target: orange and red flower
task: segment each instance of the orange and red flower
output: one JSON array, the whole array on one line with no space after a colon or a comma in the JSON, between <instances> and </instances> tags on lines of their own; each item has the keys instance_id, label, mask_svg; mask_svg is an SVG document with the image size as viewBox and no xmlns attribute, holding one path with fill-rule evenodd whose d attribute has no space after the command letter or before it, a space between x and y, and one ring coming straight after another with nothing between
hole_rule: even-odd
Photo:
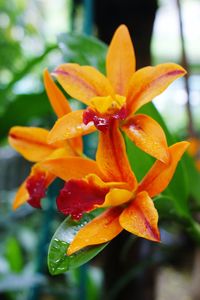
<instances>
[{"instance_id":1,"label":"orange and red flower","mask_svg":"<svg viewBox=\"0 0 200 300\"><path fill-rule=\"evenodd\" d=\"M124 229L138 236L154 241L160 241L160 235L158 225L158 214L154 206L152 198L162 192L168 185L173 176L178 162L188 146L188 142L181 142L168 147L164 132L158 123L148 116L141 114L135 114L139 108L150 101L166 89L171 82L185 74L185 69L173 63L162 64L155 67L148 67L135 71L135 58L133 46L126 26L121 25L115 33L108 51L106 62L107 78L93 67L74 64L65 64L58 67L54 73L60 83L70 96L79 100L89 106L84 110L72 111L64 96L54 83L46 70L44 74L45 85L51 104L59 119L51 131L40 128L15 126L11 129L9 135L9 143L27 159L36 163L32 168L30 174L18 190L14 203L14 209L26 202L37 208L41 207L40 201L45 195L46 189L53 180L58 177L66 181L57 198L57 206L59 211L66 215L70 215L74 220L79 220L83 214L98 208L105 208L104 212L81 228L68 248L67 252L68 256L85 247L110 241ZM137 179L130 166L126 152L124 140L119 128L140 148L157 159L142 181L138 183ZM96 157L96 161L82 157L82 141L81 136L92 132L97 129L99 130L99 139Z\"/></svg>"},{"instance_id":2,"label":"orange and red flower","mask_svg":"<svg viewBox=\"0 0 200 300\"><path fill-rule=\"evenodd\" d=\"M67 181L64 187L61 191L57 199L57 204L58 210L65 214L69 214L76 220L80 219L84 212L88 212L98 207L107 208L104 212L84 226L77 234L67 250L69 255L87 246L99 244L110 241L124 229L138 236L154 241L160 241L160 236L157 224L158 222L158 215L151 198L162 192L168 185L175 171L178 162L188 146L188 142L182 142L175 144L168 149L170 158L168 164L162 162L157 160L150 170L139 184L134 174L131 170L126 153L124 141L118 127L117 120L111 124L108 130L100 132L100 138L95 161L77 157L69 158L58 158L42 162L43 167ZM74 178L70 177L66 169L73 165ZM83 160L88 173L83 179Z\"/></svg>"},{"instance_id":3,"label":"orange and red flower","mask_svg":"<svg viewBox=\"0 0 200 300\"><path fill-rule=\"evenodd\" d=\"M145 67L135 72L135 59L134 50L128 30L125 25L121 25L115 33L108 50L106 64L107 78L94 68L89 66L82 66L70 63L61 65L55 70L54 74L59 82L69 95L74 98L79 100L89 106L85 110L81 110L70 113L58 119L50 133L48 139L50 143L82 135L87 134L97 129L104 131L108 130L114 120L118 120L121 128L136 145L143 150L157 159L167 163L169 162L169 154L165 135L159 124L147 115L139 114L135 115L139 108L150 101L166 89L171 82L185 74L185 70L177 64L171 63L167 63L152 67Z\"/></svg>"}]
</instances>

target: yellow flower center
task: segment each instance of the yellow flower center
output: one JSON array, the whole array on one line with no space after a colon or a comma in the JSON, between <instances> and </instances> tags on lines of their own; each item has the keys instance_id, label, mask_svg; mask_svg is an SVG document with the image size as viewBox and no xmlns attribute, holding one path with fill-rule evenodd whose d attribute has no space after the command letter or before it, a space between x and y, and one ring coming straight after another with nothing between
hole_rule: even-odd
<instances>
[{"instance_id":1,"label":"yellow flower center","mask_svg":"<svg viewBox=\"0 0 200 300\"><path fill-rule=\"evenodd\" d=\"M101 114L106 114L106 113L110 114L114 113L122 108L126 101L126 98L123 96L117 95L116 94L114 98L110 96L96 97L92 98L91 103L92 107L98 112Z\"/></svg>"}]
</instances>

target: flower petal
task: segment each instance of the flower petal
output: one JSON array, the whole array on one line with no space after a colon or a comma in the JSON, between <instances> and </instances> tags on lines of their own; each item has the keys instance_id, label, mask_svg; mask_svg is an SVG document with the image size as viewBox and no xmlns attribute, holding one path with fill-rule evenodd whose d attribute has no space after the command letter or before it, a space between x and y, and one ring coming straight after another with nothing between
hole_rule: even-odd
<instances>
[{"instance_id":1,"label":"flower petal","mask_svg":"<svg viewBox=\"0 0 200 300\"><path fill-rule=\"evenodd\" d=\"M71 112L71 108L66 98L61 91L54 82L49 73L47 69L45 70L44 71L44 82L46 91L48 95L48 98L58 118L60 118L65 115ZM79 137L72 139L68 142L71 144L72 149L76 151L78 154L82 153L83 147L82 139Z\"/></svg>"},{"instance_id":2,"label":"flower petal","mask_svg":"<svg viewBox=\"0 0 200 300\"><path fill-rule=\"evenodd\" d=\"M47 69L45 69L44 72L44 83L45 87L50 103L58 118L59 118L70 112L71 112L71 108L66 98L61 91L54 82L49 73Z\"/></svg>"},{"instance_id":3,"label":"flower petal","mask_svg":"<svg viewBox=\"0 0 200 300\"><path fill-rule=\"evenodd\" d=\"M133 47L130 35L126 26L124 25L119 26L114 35L108 50L106 62L107 71L107 75L114 88L116 93L124 96L127 88L127 85L131 77L135 71L135 56Z\"/></svg>"},{"instance_id":4,"label":"flower petal","mask_svg":"<svg viewBox=\"0 0 200 300\"><path fill-rule=\"evenodd\" d=\"M130 185L129 187L131 190L137 188L137 181L135 176L131 169L127 156L126 151L125 144L122 136L118 128L118 122L114 121L110 127L104 132L99 132L99 141L96 158L97 163L101 171L108 180L126 182Z\"/></svg>"},{"instance_id":5,"label":"flower petal","mask_svg":"<svg viewBox=\"0 0 200 300\"><path fill-rule=\"evenodd\" d=\"M85 177L86 178L88 182L93 182L91 183L97 186L108 188L110 189L115 188L126 189L128 188L128 184L125 182L121 182L107 181L109 182L105 181L104 181L100 177L94 174L90 174Z\"/></svg>"},{"instance_id":6,"label":"flower petal","mask_svg":"<svg viewBox=\"0 0 200 300\"><path fill-rule=\"evenodd\" d=\"M127 202L133 197L133 193L131 191L124 189L114 188L109 191L109 192L106 196L104 203L98 207L107 207L118 206L123 204Z\"/></svg>"},{"instance_id":7,"label":"flower petal","mask_svg":"<svg viewBox=\"0 0 200 300\"><path fill-rule=\"evenodd\" d=\"M65 142L68 142L71 147L77 155L82 155L83 151L83 144L82 137L77 137L70 139Z\"/></svg>"},{"instance_id":8,"label":"flower petal","mask_svg":"<svg viewBox=\"0 0 200 300\"><path fill-rule=\"evenodd\" d=\"M91 221L87 224L79 231L70 245L67 251L67 255L70 255L79 250L87 246L96 245L100 244L105 243L111 240L116 236L122 231L122 228L119 223L119 214L120 216L122 210L120 207L116 207L105 211L105 212Z\"/></svg>"},{"instance_id":9,"label":"flower petal","mask_svg":"<svg viewBox=\"0 0 200 300\"><path fill-rule=\"evenodd\" d=\"M121 127L123 130L134 143L145 152L160 160L165 163L169 163L169 153L166 139L165 134L163 130L159 124L147 115L138 114L132 117L128 118L124 125Z\"/></svg>"},{"instance_id":10,"label":"flower petal","mask_svg":"<svg viewBox=\"0 0 200 300\"><path fill-rule=\"evenodd\" d=\"M135 235L142 237L149 240L156 241L160 241L160 236L157 224L158 224L158 215L157 211L154 206L152 199L150 198L146 192L140 192L136 197L131 203L122 213L119 218L120 224L123 228L132 233Z\"/></svg>"},{"instance_id":11,"label":"flower petal","mask_svg":"<svg viewBox=\"0 0 200 300\"><path fill-rule=\"evenodd\" d=\"M139 185L138 189L139 193L141 191L147 191L150 196L150 197L154 197L160 193L167 187L173 176L178 163L182 156L184 152L185 152L189 145L189 143L184 141L175 144L170 147L169 146L170 160L169 164L166 164L159 161L156 161L150 170L143 179Z\"/></svg>"},{"instance_id":12,"label":"flower petal","mask_svg":"<svg viewBox=\"0 0 200 300\"><path fill-rule=\"evenodd\" d=\"M69 139L87 134L88 134L96 130L96 129L92 122L91 122L87 125L86 126L83 122L83 114L84 110L77 110L79 111L74 111L68 114L57 120L53 127L49 133L48 137L48 141L49 143L53 143L56 141L62 140Z\"/></svg>"},{"instance_id":13,"label":"flower petal","mask_svg":"<svg viewBox=\"0 0 200 300\"><path fill-rule=\"evenodd\" d=\"M101 205L104 201L105 197L109 190L109 188L104 186L98 185L91 181L87 181L87 179L72 179L67 181L64 186L61 190L57 199L57 207L59 211L66 215L70 214L74 220L78 220L82 217L83 213L88 212L94 209L96 205Z\"/></svg>"},{"instance_id":14,"label":"flower petal","mask_svg":"<svg viewBox=\"0 0 200 300\"><path fill-rule=\"evenodd\" d=\"M29 194L26 188L26 179L20 186L17 191L15 196L14 201L12 206L14 210L15 210L26 202L29 198Z\"/></svg>"},{"instance_id":15,"label":"flower petal","mask_svg":"<svg viewBox=\"0 0 200 300\"><path fill-rule=\"evenodd\" d=\"M40 201L45 195L45 191L55 178L55 176L47 171L42 169L42 168L39 162L38 164L33 165L33 166L29 175L19 188L16 194L13 204L13 208L14 210L21 206L22 205L27 202L31 205L36 208L40 208Z\"/></svg>"},{"instance_id":16,"label":"flower petal","mask_svg":"<svg viewBox=\"0 0 200 300\"><path fill-rule=\"evenodd\" d=\"M14 126L16 127L12 127L9 133L9 142L10 144L14 149L20 153L28 160L35 162L39 161L45 158L53 152L58 146L59 145L48 145L47 142L48 131L44 129L40 128L32 127L28 127Z\"/></svg>"},{"instance_id":17,"label":"flower petal","mask_svg":"<svg viewBox=\"0 0 200 300\"><path fill-rule=\"evenodd\" d=\"M94 68L89 66L81 66L77 64L71 64L65 64L61 65L57 68L53 74L57 79L61 85L71 97L77 99L86 104L90 104L90 101L93 97L100 96L114 95L114 92L109 82L106 77Z\"/></svg>"},{"instance_id":18,"label":"flower petal","mask_svg":"<svg viewBox=\"0 0 200 300\"><path fill-rule=\"evenodd\" d=\"M166 64L161 64L154 67L146 67L141 69L134 73L130 81L127 94L127 108L129 113L133 113L139 109L140 107L149 102L155 97L162 93L174 80L178 78L183 76L186 72L183 68L176 64L172 63L164 63Z\"/></svg>"},{"instance_id":19,"label":"flower petal","mask_svg":"<svg viewBox=\"0 0 200 300\"><path fill-rule=\"evenodd\" d=\"M48 159L40 163L42 167L43 167L47 170L52 173L56 176L66 181L72 178L78 178L76 179L82 178L86 176L91 173L97 175L102 178L102 175L100 171L96 162L91 160L80 157L61 157L63 158L49 159Z\"/></svg>"},{"instance_id":20,"label":"flower petal","mask_svg":"<svg viewBox=\"0 0 200 300\"><path fill-rule=\"evenodd\" d=\"M55 176L47 171L45 171L40 168L35 168L31 175L27 178L26 183L26 188L29 194L29 199L28 197L27 201L32 207L37 208L41 208L41 199L45 197L46 195L46 189L55 178Z\"/></svg>"}]
</instances>

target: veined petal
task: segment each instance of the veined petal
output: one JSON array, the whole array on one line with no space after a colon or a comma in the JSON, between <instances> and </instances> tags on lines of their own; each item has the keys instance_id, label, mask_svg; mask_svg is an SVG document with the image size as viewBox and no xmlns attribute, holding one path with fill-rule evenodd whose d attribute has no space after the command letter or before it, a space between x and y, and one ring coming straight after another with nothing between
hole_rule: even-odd
<instances>
[{"instance_id":1,"label":"veined petal","mask_svg":"<svg viewBox=\"0 0 200 300\"><path fill-rule=\"evenodd\" d=\"M88 175L89 174L95 174L102 178L102 174L96 162L95 161L80 157L60 157L62 158L48 159L40 163L42 167L52 173L56 176L66 181L72 178L78 178L76 179L82 178Z\"/></svg>"},{"instance_id":2,"label":"veined petal","mask_svg":"<svg viewBox=\"0 0 200 300\"><path fill-rule=\"evenodd\" d=\"M91 221L87 224L79 231L70 245L67 251L67 255L70 255L79 250L87 246L96 245L108 242L118 235L122 230L122 228L119 223L119 216L121 213L122 209L120 207L116 207L105 211L105 212Z\"/></svg>"},{"instance_id":3,"label":"veined petal","mask_svg":"<svg viewBox=\"0 0 200 300\"><path fill-rule=\"evenodd\" d=\"M74 111L68 114L57 120L53 127L49 133L48 137L48 141L49 143L53 143L56 141L74 138L74 137L78 137L83 135L88 134L96 130L96 129L92 122L91 122L87 125L86 126L83 122L83 114L84 110L77 110L79 111Z\"/></svg>"},{"instance_id":4,"label":"veined petal","mask_svg":"<svg viewBox=\"0 0 200 300\"><path fill-rule=\"evenodd\" d=\"M152 199L150 198L146 192L140 192L127 208L125 208L119 218L120 224L123 228L137 236L142 237L149 240L156 241L160 241L160 236L158 228L158 215L157 211L154 206Z\"/></svg>"},{"instance_id":5,"label":"veined petal","mask_svg":"<svg viewBox=\"0 0 200 300\"><path fill-rule=\"evenodd\" d=\"M163 130L159 124L147 115L138 114L132 117L129 117L121 128L134 143L145 152L160 160L165 163L169 163L169 153L166 139L165 134Z\"/></svg>"},{"instance_id":6,"label":"veined petal","mask_svg":"<svg viewBox=\"0 0 200 300\"><path fill-rule=\"evenodd\" d=\"M114 92L109 82L106 77L94 68L89 66L81 66L77 64L71 64L65 64L61 65L57 68L53 74L57 79L61 85L71 97L77 99L86 104L90 104L90 101L93 97L100 96L114 95Z\"/></svg>"},{"instance_id":7,"label":"veined petal","mask_svg":"<svg viewBox=\"0 0 200 300\"><path fill-rule=\"evenodd\" d=\"M70 112L71 112L71 108L66 98L61 91L54 82L49 73L47 69L45 69L44 72L44 83L45 87L50 103L58 118L59 118Z\"/></svg>"},{"instance_id":8,"label":"veined petal","mask_svg":"<svg viewBox=\"0 0 200 300\"><path fill-rule=\"evenodd\" d=\"M108 78L112 84L114 88L116 93L121 95L125 95L126 89L128 84L131 77L135 71L135 56L133 47L130 35L128 30L125 25L119 26L114 35L108 50L106 62L107 74Z\"/></svg>"},{"instance_id":9,"label":"veined petal","mask_svg":"<svg viewBox=\"0 0 200 300\"><path fill-rule=\"evenodd\" d=\"M130 186L128 187L132 190L137 188L137 181L135 176L131 169L127 156L126 152L125 145L123 138L119 130L117 120L111 124L111 126L104 132L99 132L99 141L96 158L97 163L101 171L108 180L115 181L127 182Z\"/></svg>"},{"instance_id":10,"label":"veined petal","mask_svg":"<svg viewBox=\"0 0 200 300\"><path fill-rule=\"evenodd\" d=\"M53 152L58 146L59 145L51 145L47 144L47 137L49 132L47 130L40 128L32 127L28 127L14 126L16 127L12 127L9 133L9 142L12 147L21 154L28 160L35 162L39 161L45 158Z\"/></svg>"},{"instance_id":11,"label":"veined petal","mask_svg":"<svg viewBox=\"0 0 200 300\"><path fill-rule=\"evenodd\" d=\"M150 196L150 197L154 197L160 193L167 187L173 176L178 163L184 153L188 147L190 143L184 141L175 144L170 147L169 146L170 160L169 164L162 163L161 161L156 161L150 170L143 179L139 185L138 189L139 193L141 191L147 191Z\"/></svg>"},{"instance_id":12,"label":"veined petal","mask_svg":"<svg viewBox=\"0 0 200 300\"><path fill-rule=\"evenodd\" d=\"M164 63L166 64L161 64L154 67L146 67L141 69L134 73L130 81L127 94L127 109L129 113L133 113L139 109L140 107L149 102L155 97L162 93L174 80L178 78L183 76L186 72L182 67L176 64L172 63Z\"/></svg>"},{"instance_id":13,"label":"veined petal","mask_svg":"<svg viewBox=\"0 0 200 300\"><path fill-rule=\"evenodd\" d=\"M13 204L13 208L14 210L21 206L22 205L27 202L34 207L40 208L40 202L41 198L45 196L45 191L55 178L55 176L47 171L42 169L42 168L38 162L37 164L33 165L33 166L29 175L19 188L16 194Z\"/></svg>"},{"instance_id":14,"label":"veined petal","mask_svg":"<svg viewBox=\"0 0 200 300\"><path fill-rule=\"evenodd\" d=\"M133 197L133 193L131 191L124 189L114 188L109 191L109 192L106 196L104 203L98 207L107 207L118 206L123 204L127 202Z\"/></svg>"}]
</instances>

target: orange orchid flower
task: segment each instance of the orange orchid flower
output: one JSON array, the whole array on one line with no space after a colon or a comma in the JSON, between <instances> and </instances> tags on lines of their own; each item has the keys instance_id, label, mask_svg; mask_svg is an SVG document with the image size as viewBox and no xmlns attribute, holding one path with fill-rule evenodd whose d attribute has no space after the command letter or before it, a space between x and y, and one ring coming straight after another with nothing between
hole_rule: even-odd
<instances>
[{"instance_id":1,"label":"orange orchid flower","mask_svg":"<svg viewBox=\"0 0 200 300\"><path fill-rule=\"evenodd\" d=\"M186 73L184 69L178 65L173 63L167 63L158 65L154 67L145 67L135 72L135 56L133 47L127 27L122 24L116 31L109 47L106 60L106 64L107 78L94 68L90 66L82 66L73 63L61 64L53 73L61 85L71 97L79 100L89 107L84 110L79 110L68 114L58 119L49 135L49 143L82 135L87 134L97 129L101 131L107 131L114 119L119 120L121 128L136 145L144 151L161 161L167 163L169 162L169 153L165 136L163 131L159 124L147 115L139 114L135 115L139 108L150 101L165 90L174 80L182 76Z\"/></svg>"},{"instance_id":2,"label":"orange orchid flower","mask_svg":"<svg viewBox=\"0 0 200 300\"><path fill-rule=\"evenodd\" d=\"M96 245L110 241L124 229L138 236L154 241L160 241L160 236L158 226L158 214L151 198L162 192L168 185L174 173L179 160L187 148L189 144L188 142L181 142L169 147L169 163L167 164L157 160L143 179L139 184L134 174L131 170L126 153L124 141L118 127L117 121L114 121L108 130L100 132L100 138L95 161L77 157L67 158L56 158L42 163L43 167L67 181L64 187L61 191L57 199L57 204L58 210L65 214L70 214L74 220L80 219L84 212L88 212L98 207L108 208L103 213L81 228L68 248L67 253L69 255L87 246ZM70 170L70 166L73 166L74 179L70 176L66 170L67 166ZM88 174L83 179L83 168L87 170Z\"/></svg>"},{"instance_id":3,"label":"orange orchid flower","mask_svg":"<svg viewBox=\"0 0 200 300\"><path fill-rule=\"evenodd\" d=\"M28 127L16 126L11 128L8 139L11 146L28 160L35 163L33 166L29 175L19 188L14 200L13 206L14 210L26 202L36 208L40 208L41 206L40 202L41 198L45 197L45 191L55 178L55 175L50 172L45 170L41 165L41 161L49 158L73 156L79 155L82 151L82 138L76 138L66 141L57 142L50 145L47 142L49 131L45 129L34 127ZM44 75L44 81L47 93L51 104L58 117L61 117L71 112L71 109L65 97L55 84L46 69Z\"/></svg>"}]
</instances>

